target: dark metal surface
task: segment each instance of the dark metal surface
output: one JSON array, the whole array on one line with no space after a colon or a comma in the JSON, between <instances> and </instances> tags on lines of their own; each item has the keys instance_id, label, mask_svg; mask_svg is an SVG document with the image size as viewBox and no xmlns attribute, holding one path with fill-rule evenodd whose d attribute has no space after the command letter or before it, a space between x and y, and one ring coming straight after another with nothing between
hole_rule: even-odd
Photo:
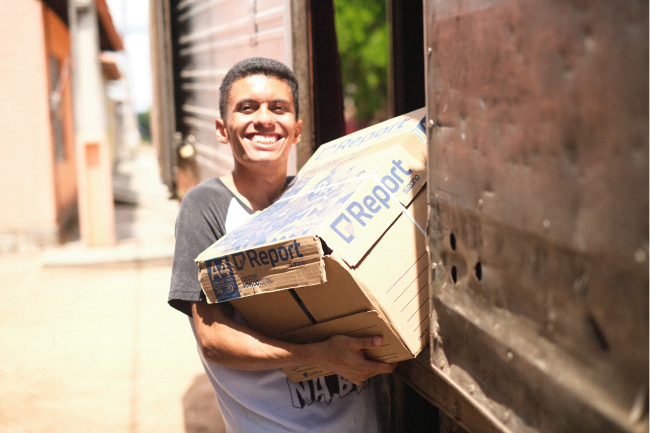
<instances>
[{"instance_id":1,"label":"dark metal surface","mask_svg":"<svg viewBox=\"0 0 650 433\"><path fill-rule=\"evenodd\" d=\"M333 0L310 0L311 53L313 103L314 117L315 149L322 144L329 142L345 135L344 109L341 82L341 73L334 20L334 7Z\"/></svg>"},{"instance_id":2,"label":"dark metal surface","mask_svg":"<svg viewBox=\"0 0 650 433\"><path fill-rule=\"evenodd\" d=\"M432 369L458 395L462 395L497 431L538 432L648 431L648 3L636 1L444 1L426 1L425 20L429 136L430 250L432 263L438 266L432 274ZM442 401L447 412L454 410Z\"/></svg>"},{"instance_id":3,"label":"dark metal surface","mask_svg":"<svg viewBox=\"0 0 650 433\"><path fill-rule=\"evenodd\" d=\"M476 433L497 433L503 431L496 425L498 421L490 411L480 405L475 404L468 392L452 385L430 366L430 348L426 348L416 359L400 363L394 373L397 381L403 381L425 398L435 407L419 407L419 413L414 413L413 416L426 419L439 410L439 425L431 425L429 431L444 433L451 431L462 433L467 430ZM405 406L395 411L395 418L405 417L408 410ZM398 399L404 395L404 390L397 390L394 397ZM409 431L398 427L395 432Z\"/></svg>"},{"instance_id":4,"label":"dark metal surface","mask_svg":"<svg viewBox=\"0 0 650 433\"><path fill-rule=\"evenodd\" d=\"M316 148L315 142L313 109L311 56L310 29L310 3L303 0L290 0L292 41L293 71L299 83L299 96L300 116L303 121L303 125L300 143L296 147L296 171L308 161Z\"/></svg>"},{"instance_id":5,"label":"dark metal surface","mask_svg":"<svg viewBox=\"0 0 650 433\"><path fill-rule=\"evenodd\" d=\"M151 114L150 118L152 137L152 141L156 147L161 177L172 195L176 191L176 182L174 168L176 164L175 151L178 139L175 139L176 121L174 110L174 88L172 62L171 31L171 20L169 6L166 0L151 0L150 19L152 71L152 81L153 85Z\"/></svg>"},{"instance_id":6,"label":"dark metal surface","mask_svg":"<svg viewBox=\"0 0 650 433\"><path fill-rule=\"evenodd\" d=\"M425 106L425 83L423 45L423 2L395 0L387 0L387 17L389 21L390 60L389 65L389 118L410 112Z\"/></svg>"}]
</instances>

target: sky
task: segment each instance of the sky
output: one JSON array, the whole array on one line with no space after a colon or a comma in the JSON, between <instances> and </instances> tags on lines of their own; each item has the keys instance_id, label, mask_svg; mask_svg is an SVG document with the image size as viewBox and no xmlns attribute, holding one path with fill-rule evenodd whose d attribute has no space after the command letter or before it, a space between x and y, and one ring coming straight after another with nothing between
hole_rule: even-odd
<instances>
[{"instance_id":1,"label":"sky","mask_svg":"<svg viewBox=\"0 0 650 433\"><path fill-rule=\"evenodd\" d=\"M122 71L126 74L129 92L135 112L144 112L150 108L152 97L152 81L151 76L149 30L149 0L106 0L115 26L123 41L124 51L121 60Z\"/></svg>"}]
</instances>

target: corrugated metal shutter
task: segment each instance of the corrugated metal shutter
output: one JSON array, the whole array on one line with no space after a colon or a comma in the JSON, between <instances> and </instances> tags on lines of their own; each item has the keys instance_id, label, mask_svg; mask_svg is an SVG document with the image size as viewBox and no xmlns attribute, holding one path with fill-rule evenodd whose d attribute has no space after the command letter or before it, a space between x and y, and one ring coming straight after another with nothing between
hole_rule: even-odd
<instances>
[{"instance_id":1,"label":"corrugated metal shutter","mask_svg":"<svg viewBox=\"0 0 650 433\"><path fill-rule=\"evenodd\" d=\"M219 86L228 69L240 60L256 56L269 57L283 62L291 67L291 47L290 8L287 0L182 0L171 11L173 24L176 28L176 104L178 124L177 128L183 135L185 141L193 141L196 152L194 157L196 176L199 180L222 175L232 170L233 162L230 147L216 141L214 120L219 117Z\"/></svg>"}]
</instances>

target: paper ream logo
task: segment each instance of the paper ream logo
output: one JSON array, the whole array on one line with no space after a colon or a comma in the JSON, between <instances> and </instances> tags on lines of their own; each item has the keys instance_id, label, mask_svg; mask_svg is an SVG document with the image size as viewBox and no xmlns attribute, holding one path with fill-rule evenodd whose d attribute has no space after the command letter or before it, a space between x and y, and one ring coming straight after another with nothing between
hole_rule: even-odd
<instances>
[{"instance_id":1,"label":"paper ream logo","mask_svg":"<svg viewBox=\"0 0 650 433\"><path fill-rule=\"evenodd\" d=\"M257 250L252 249L237 253L231 255L236 269L240 271L245 269L247 262L251 268L265 266L270 264L273 268L278 263L292 260L304 256L300 251L300 243L295 240L287 246L282 246L275 248L270 248L266 250L261 249ZM292 263L292 267L299 266Z\"/></svg>"},{"instance_id":2,"label":"paper ream logo","mask_svg":"<svg viewBox=\"0 0 650 433\"><path fill-rule=\"evenodd\" d=\"M373 214L376 214L383 209L389 209L391 196L387 190L391 193L397 192L406 181L404 177L411 174L413 170L403 168L401 160L392 160L393 166L390 171L390 175L385 175L381 180L381 185L375 186L372 190L372 195L368 195L363 198L360 203L356 201L352 201L342 213L330 224L330 228L348 244L352 242L355 238L354 227L355 222L365 227L367 221L373 218ZM407 183L411 185L412 180Z\"/></svg>"},{"instance_id":3,"label":"paper ream logo","mask_svg":"<svg viewBox=\"0 0 650 433\"><path fill-rule=\"evenodd\" d=\"M222 256L206 262L206 267L213 291L217 299L217 302L223 302L238 298L240 297L239 287L236 280L229 260L227 256Z\"/></svg>"}]
</instances>

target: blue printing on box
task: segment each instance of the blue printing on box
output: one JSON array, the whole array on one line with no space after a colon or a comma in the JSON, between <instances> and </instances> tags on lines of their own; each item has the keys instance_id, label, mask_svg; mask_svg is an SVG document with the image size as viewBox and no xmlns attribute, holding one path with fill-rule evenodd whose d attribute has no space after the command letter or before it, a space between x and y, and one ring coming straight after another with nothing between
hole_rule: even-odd
<instances>
[{"instance_id":1,"label":"blue printing on box","mask_svg":"<svg viewBox=\"0 0 650 433\"><path fill-rule=\"evenodd\" d=\"M407 123L415 119L407 117L402 116L388 120L379 124L371 131L364 129L341 138L322 146L320 152L315 155L316 161L328 153L335 153L340 150L349 149L355 147L364 146L364 147L373 145L379 142L405 131L398 131ZM421 127L419 124L411 131L414 132ZM421 124L425 121L426 117L419 123Z\"/></svg>"},{"instance_id":2,"label":"blue printing on box","mask_svg":"<svg viewBox=\"0 0 650 433\"><path fill-rule=\"evenodd\" d=\"M360 180L354 179L364 172L358 172L364 165L363 154L370 151L370 147L314 168L301 179L297 179L289 189L270 207L251 221L243 224L224 237L220 243L212 248L219 248L222 253L254 248L265 244L308 234L315 225L324 222L328 215L333 215L358 187ZM426 141L426 116L411 130L421 141ZM328 172L311 191L302 191L304 187L317 172L321 177L324 170ZM346 163L353 160L353 164Z\"/></svg>"},{"instance_id":3,"label":"blue printing on box","mask_svg":"<svg viewBox=\"0 0 650 433\"><path fill-rule=\"evenodd\" d=\"M426 142L426 116L421 119L421 120L414 130L414 133L424 142Z\"/></svg>"},{"instance_id":4,"label":"blue printing on box","mask_svg":"<svg viewBox=\"0 0 650 433\"><path fill-rule=\"evenodd\" d=\"M238 285L236 280L229 260L227 256L223 256L205 262L207 267L208 274L213 291L217 299L217 302L226 302L241 297Z\"/></svg>"},{"instance_id":5,"label":"blue printing on box","mask_svg":"<svg viewBox=\"0 0 650 433\"><path fill-rule=\"evenodd\" d=\"M276 202L264 212L229 233L215 246L223 252L241 251L247 249L255 248L266 244L305 235L313 231L314 225L319 225L330 215L334 214L364 180L354 180L346 183L341 183L315 191L311 191L294 197L289 200L280 200Z\"/></svg>"}]
</instances>

